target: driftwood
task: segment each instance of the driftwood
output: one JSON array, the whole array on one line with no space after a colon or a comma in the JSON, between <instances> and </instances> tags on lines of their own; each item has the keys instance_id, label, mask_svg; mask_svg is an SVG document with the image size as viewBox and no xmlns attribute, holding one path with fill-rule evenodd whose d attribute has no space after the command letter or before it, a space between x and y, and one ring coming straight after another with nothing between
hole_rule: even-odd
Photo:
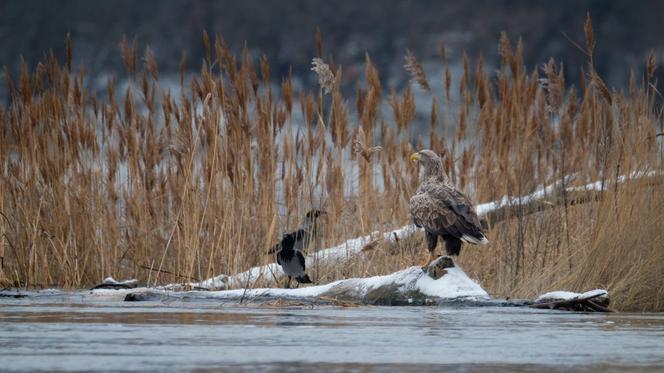
<instances>
[{"instance_id":1,"label":"driftwood","mask_svg":"<svg viewBox=\"0 0 664 373\"><path fill-rule=\"evenodd\" d=\"M540 199L534 199L526 203L520 204L509 204L488 212L481 217L481 222L484 227L490 227L502 221L507 220L519 216L523 216L530 215L547 210L567 205L569 206L591 202L600 200L600 193L594 190L580 191L567 191L564 195L562 189L554 194Z\"/></svg>"},{"instance_id":2,"label":"driftwood","mask_svg":"<svg viewBox=\"0 0 664 373\"><path fill-rule=\"evenodd\" d=\"M610 312L608 293L603 290L595 290L581 294L566 292L553 292L545 294L536 300L508 300L492 299L455 264L452 258L442 255L434 261L425 269L418 267L411 267L389 275L341 280L333 283L292 289L264 288L211 291L174 291L156 288L141 288L124 294L124 301L161 301L168 299L185 301L190 300L203 300L231 304L243 304L261 307L313 307L319 305L329 305L345 307L354 307L365 305L398 306L411 305L437 305L483 307L530 307L534 308L589 312Z\"/></svg>"},{"instance_id":3,"label":"driftwood","mask_svg":"<svg viewBox=\"0 0 664 373\"><path fill-rule=\"evenodd\" d=\"M136 287L137 286L132 286L119 283L120 284L110 284L102 283L94 286L90 288L90 290L103 289L116 289L114 290L123 289L131 289Z\"/></svg>"},{"instance_id":4,"label":"driftwood","mask_svg":"<svg viewBox=\"0 0 664 373\"><path fill-rule=\"evenodd\" d=\"M487 293L475 282L456 266L451 258L443 256L434 261L424 270L418 266L410 267L388 275L340 280L332 283L298 288L294 289L264 288L239 289L218 291L172 291L154 288L143 288L124 294L125 301L163 300L165 298L211 300L222 302L259 304L283 300L347 306L362 305L432 305L470 299L486 301L490 299Z\"/></svg>"},{"instance_id":5,"label":"driftwood","mask_svg":"<svg viewBox=\"0 0 664 373\"><path fill-rule=\"evenodd\" d=\"M508 203L494 209L488 211L480 216L481 222L484 227L489 227L499 222L518 216L524 216L533 214L558 207L578 205L600 200L604 197L602 192L608 189L608 180L603 190L599 188L587 187L593 184L585 186L577 187L566 186L561 182L550 188L549 193L544 194L538 198L527 198L524 203L517 197L512 199L513 203ZM635 177L632 181L639 182L638 187L649 187L664 184L664 176L659 174L654 176Z\"/></svg>"},{"instance_id":6,"label":"driftwood","mask_svg":"<svg viewBox=\"0 0 664 373\"><path fill-rule=\"evenodd\" d=\"M566 292L553 292L545 294L536 300L508 300L492 299L461 271L450 257L441 256L424 269L417 267L408 268L390 275L342 280L330 284L294 289L277 289L273 288L228 290L224 291L179 291L175 292L156 289L142 289L126 294L124 301L148 301L163 300L164 298L210 300L223 303L236 304L241 301L255 306L276 307L313 307L319 305L329 305L345 307L355 307L363 305L397 306L410 305L437 305L479 307L531 307L535 308L589 312L610 312L608 293L603 290L595 290L581 294Z\"/></svg>"},{"instance_id":7,"label":"driftwood","mask_svg":"<svg viewBox=\"0 0 664 373\"><path fill-rule=\"evenodd\" d=\"M0 291L0 298L11 298L18 299L27 297L27 295L26 294L9 292Z\"/></svg>"},{"instance_id":8,"label":"driftwood","mask_svg":"<svg viewBox=\"0 0 664 373\"><path fill-rule=\"evenodd\" d=\"M423 293L415 285L418 280L417 276L413 276L409 281L403 282L396 277L393 281L389 281L377 286L366 289L358 285L358 281L353 280L340 283L316 298L323 300L329 301L335 304L345 304L393 306L416 305L434 305L440 303L438 299ZM420 276L427 276L434 280L438 280L447 274L447 269L456 267L451 257L445 256L440 256L436 260L432 261L426 269L422 268Z\"/></svg>"},{"instance_id":9,"label":"driftwood","mask_svg":"<svg viewBox=\"0 0 664 373\"><path fill-rule=\"evenodd\" d=\"M582 294L570 299L565 299L546 301L530 304L528 307L542 309L552 309L568 311L587 312L614 312L609 307L610 301L606 293L596 293L587 295Z\"/></svg>"},{"instance_id":10,"label":"driftwood","mask_svg":"<svg viewBox=\"0 0 664 373\"><path fill-rule=\"evenodd\" d=\"M111 277L107 277L103 282L92 287L90 290L101 289L112 289L116 290L127 289L133 289L138 287L138 281L134 279L135 280L117 281Z\"/></svg>"}]
</instances>

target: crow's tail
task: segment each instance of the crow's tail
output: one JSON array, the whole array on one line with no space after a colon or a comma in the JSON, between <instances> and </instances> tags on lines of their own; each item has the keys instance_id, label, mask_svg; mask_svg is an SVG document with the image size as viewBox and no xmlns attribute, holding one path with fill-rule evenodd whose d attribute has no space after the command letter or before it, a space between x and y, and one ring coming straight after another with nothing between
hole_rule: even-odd
<instances>
[{"instance_id":1,"label":"crow's tail","mask_svg":"<svg viewBox=\"0 0 664 373\"><path fill-rule=\"evenodd\" d=\"M313 283L307 274L304 274L304 275L296 277L297 282L300 283Z\"/></svg>"}]
</instances>

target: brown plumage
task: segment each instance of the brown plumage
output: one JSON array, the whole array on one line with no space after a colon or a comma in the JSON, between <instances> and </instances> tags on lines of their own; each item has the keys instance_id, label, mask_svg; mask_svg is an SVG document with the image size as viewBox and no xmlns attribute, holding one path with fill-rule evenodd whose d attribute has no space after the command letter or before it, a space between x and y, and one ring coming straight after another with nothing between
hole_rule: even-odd
<instances>
[{"instance_id":1,"label":"brown plumage","mask_svg":"<svg viewBox=\"0 0 664 373\"><path fill-rule=\"evenodd\" d=\"M424 170L423 179L415 194L410 198L410 212L415 225L425 230L429 255L425 267L435 258L434 253L439 236L445 242L447 255L459 255L461 248L462 242L474 244L484 244L488 243L476 212L468 197L451 185L444 171L441 158L434 152L430 150L423 150L409 156L411 160L418 161Z\"/></svg>"}]
</instances>

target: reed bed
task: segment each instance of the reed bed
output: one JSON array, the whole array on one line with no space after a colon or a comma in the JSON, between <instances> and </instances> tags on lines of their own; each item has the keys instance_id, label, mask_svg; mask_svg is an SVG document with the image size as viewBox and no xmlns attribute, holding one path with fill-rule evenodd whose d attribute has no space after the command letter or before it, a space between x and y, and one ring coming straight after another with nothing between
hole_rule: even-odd
<instances>
[{"instance_id":1,"label":"reed bed","mask_svg":"<svg viewBox=\"0 0 664 373\"><path fill-rule=\"evenodd\" d=\"M462 75L453 82L443 44L440 49L444 89L438 93L414 55L408 51L404 64L414 83L401 92L381 84L379 72L367 55L363 79L345 83L341 68L325 59L320 36L312 69L320 77L320 90L294 90L291 75L275 85L266 58L252 59L246 49L236 57L219 37L203 36L207 56L198 74L187 75L182 60L178 88L161 83L157 63L149 48L140 53L137 42L122 41L120 55L126 67L128 85L110 78L103 95L89 89L84 68L72 66L73 47L68 37L65 57L59 60L51 51L32 70L24 62L17 76L4 72L10 102L0 108L0 281L7 287L84 287L111 275L120 278L135 277L150 285L203 279L222 273L232 274L275 259L264 254L285 230L297 227L308 209L319 208L327 212L319 239L308 249L312 251L357 236L408 224L408 201L418 184L418 168L406 161L413 150L428 147L445 156L445 167L453 182L477 203L524 195L562 179L571 186L599 181L603 187L596 197L576 205L559 195L560 207L532 214L515 207L506 218L489 227L489 247L465 247L458 262L494 296L529 297L550 289L586 290L603 286L613 293L620 309L664 310L663 245L664 191L661 186L633 178L617 184L619 176L662 169L662 114L653 72L657 65L651 53L644 74L633 72L625 90L609 89L593 67L594 40L588 19L585 46L577 46L589 57L579 81L565 82L562 64L554 60L530 69L523 64L523 45L511 43L506 33L500 36L500 65L496 71L465 57ZM309 270L315 282L386 273L420 262L425 250L421 237L416 236L393 245L374 244L363 257L330 266L315 266ZM430 117L417 117L415 89L423 89L431 100ZM356 84L354 96L344 97L341 84ZM423 135L418 122L429 126Z\"/></svg>"}]
</instances>

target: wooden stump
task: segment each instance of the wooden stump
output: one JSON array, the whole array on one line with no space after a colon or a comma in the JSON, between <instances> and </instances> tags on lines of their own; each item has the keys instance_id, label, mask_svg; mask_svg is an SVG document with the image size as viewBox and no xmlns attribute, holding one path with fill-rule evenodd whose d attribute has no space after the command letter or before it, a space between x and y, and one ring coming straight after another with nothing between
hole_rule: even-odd
<instances>
[{"instance_id":1,"label":"wooden stump","mask_svg":"<svg viewBox=\"0 0 664 373\"><path fill-rule=\"evenodd\" d=\"M446 268L451 268L455 267L455 264L451 257L447 256L440 256L429 264L425 271L428 276L436 280L440 279L443 276L447 273Z\"/></svg>"}]
</instances>

